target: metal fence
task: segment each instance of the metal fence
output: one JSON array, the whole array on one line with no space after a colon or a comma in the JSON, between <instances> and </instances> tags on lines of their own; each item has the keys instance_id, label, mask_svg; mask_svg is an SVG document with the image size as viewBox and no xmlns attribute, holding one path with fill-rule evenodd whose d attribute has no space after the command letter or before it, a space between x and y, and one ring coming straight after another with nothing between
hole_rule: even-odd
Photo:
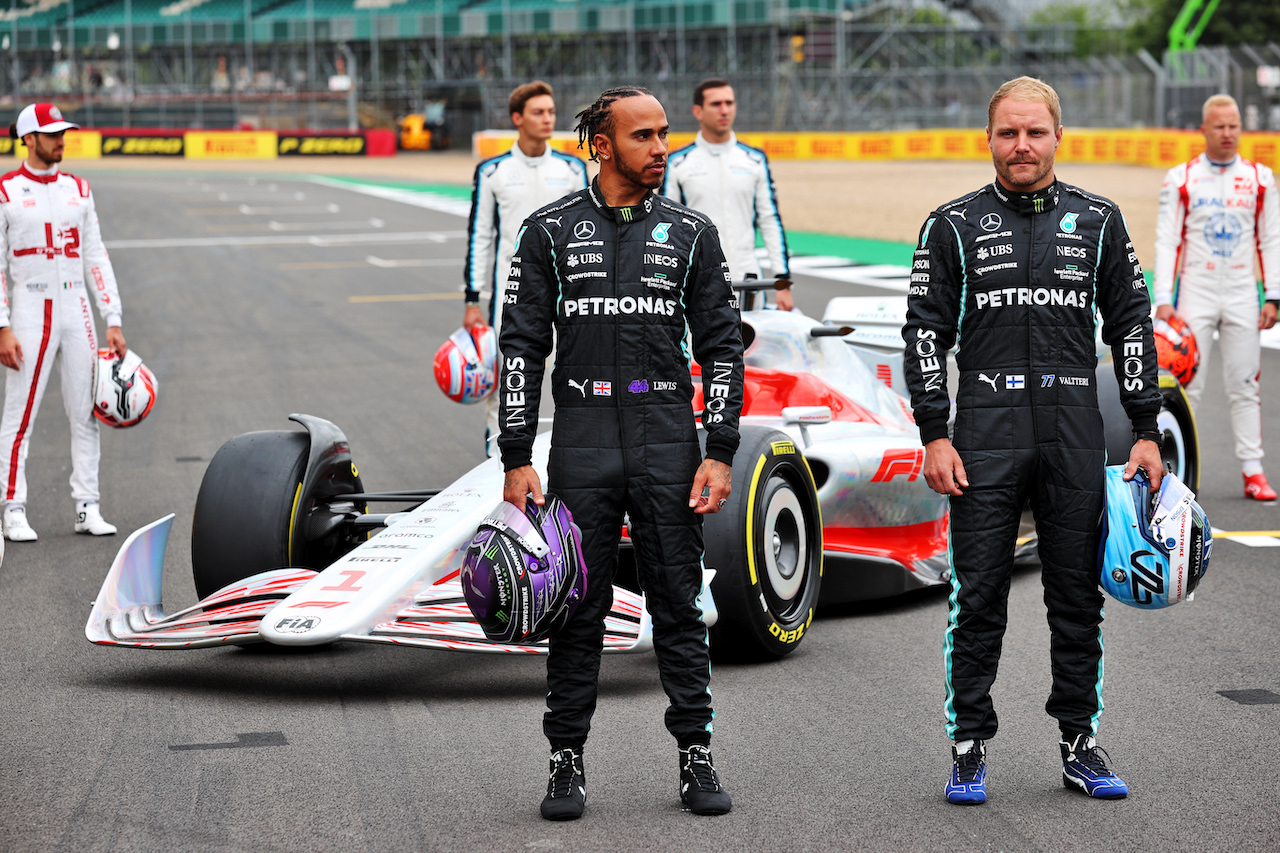
<instances>
[{"instance_id":1,"label":"metal fence","mask_svg":"<svg viewBox=\"0 0 1280 853\"><path fill-rule=\"evenodd\" d=\"M365 126L391 126L398 116L444 102L455 140L464 145L472 130L509 126L505 102L513 86L537 77L554 84L562 115L575 113L606 87L630 82L648 87L665 103L675 130L695 128L688 107L694 86L707 76L729 76L738 91L740 130L841 131L984 126L989 95L1002 82L1023 73L1053 84L1062 98L1064 123L1079 127L1192 126L1199 124L1199 104L1213 90L1235 93L1252 129L1280 129L1274 93L1258 86L1256 68L1280 61L1276 45L1204 50L1158 62L1147 54L1125 54L1120 31L1080 31L1067 27L922 25L882 8L877 23L865 23L830 0L669 0L668 5L630 0L613 3L614 17L586 15L590 8L569 3L576 29L567 33L539 23L537 8L511 9L512 0L462 8L447 20L440 0L411 0L409 13L355 17L254 18L254 0L246 0L242 21L182 23L126 28L124 40L104 40L98 28L79 33L75 25L38 37L0 28L0 107L49 98L86 123L107 126L332 128L346 126L345 94L330 91L331 78L354 78ZM700 9L693 25L684 9Z\"/></svg>"}]
</instances>

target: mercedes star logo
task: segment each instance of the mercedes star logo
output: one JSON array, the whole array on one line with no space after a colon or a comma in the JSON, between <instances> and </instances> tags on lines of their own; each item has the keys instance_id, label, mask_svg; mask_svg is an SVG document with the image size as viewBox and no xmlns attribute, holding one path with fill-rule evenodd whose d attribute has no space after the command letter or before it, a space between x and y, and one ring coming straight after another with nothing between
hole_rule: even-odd
<instances>
[{"instance_id":1,"label":"mercedes star logo","mask_svg":"<svg viewBox=\"0 0 1280 853\"><path fill-rule=\"evenodd\" d=\"M995 213L989 213L984 216L980 222L981 227L988 232L994 231L1001 227L1002 223L1001 217Z\"/></svg>"},{"instance_id":2,"label":"mercedes star logo","mask_svg":"<svg viewBox=\"0 0 1280 853\"><path fill-rule=\"evenodd\" d=\"M574 227L573 233L575 238L581 240L588 239L594 236L596 230L593 222L589 221L580 221Z\"/></svg>"}]
</instances>

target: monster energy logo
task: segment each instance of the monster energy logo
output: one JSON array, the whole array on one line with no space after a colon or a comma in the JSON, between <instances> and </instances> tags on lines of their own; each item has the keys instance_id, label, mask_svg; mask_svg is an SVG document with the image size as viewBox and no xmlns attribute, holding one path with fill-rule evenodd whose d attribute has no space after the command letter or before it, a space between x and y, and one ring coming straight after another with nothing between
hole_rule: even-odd
<instances>
[{"instance_id":1,"label":"monster energy logo","mask_svg":"<svg viewBox=\"0 0 1280 853\"><path fill-rule=\"evenodd\" d=\"M1044 205L1045 199L1041 198L1035 198L1033 201L1033 208L1035 213L1040 213L1044 211Z\"/></svg>"},{"instance_id":2,"label":"monster energy logo","mask_svg":"<svg viewBox=\"0 0 1280 853\"><path fill-rule=\"evenodd\" d=\"M510 617L508 613L503 610L499 610L494 615L499 621L505 625L509 623Z\"/></svg>"},{"instance_id":3,"label":"monster energy logo","mask_svg":"<svg viewBox=\"0 0 1280 853\"><path fill-rule=\"evenodd\" d=\"M491 548L483 554L483 558L493 560L498 553L499 547L497 541L495 537Z\"/></svg>"},{"instance_id":4,"label":"monster energy logo","mask_svg":"<svg viewBox=\"0 0 1280 853\"><path fill-rule=\"evenodd\" d=\"M629 206L620 210L621 215L624 221L629 222L632 220L632 210Z\"/></svg>"}]
</instances>

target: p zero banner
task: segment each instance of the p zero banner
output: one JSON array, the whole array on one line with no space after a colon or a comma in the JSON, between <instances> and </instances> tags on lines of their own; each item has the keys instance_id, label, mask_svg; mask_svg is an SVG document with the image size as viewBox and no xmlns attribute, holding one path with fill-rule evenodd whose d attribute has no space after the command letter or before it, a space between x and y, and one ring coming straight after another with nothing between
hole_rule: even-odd
<instances>
[{"instance_id":1,"label":"p zero banner","mask_svg":"<svg viewBox=\"0 0 1280 853\"><path fill-rule=\"evenodd\" d=\"M185 156L190 159L274 159L277 155L277 134L272 131L188 131L185 136Z\"/></svg>"},{"instance_id":2,"label":"p zero banner","mask_svg":"<svg viewBox=\"0 0 1280 853\"><path fill-rule=\"evenodd\" d=\"M103 157L120 156L149 156L184 157L185 149L184 135L151 135L141 136L109 134L103 134L101 152Z\"/></svg>"},{"instance_id":3,"label":"p zero banner","mask_svg":"<svg viewBox=\"0 0 1280 853\"><path fill-rule=\"evenodd\" d=\"M365 136L360 134L296 134L279 133L278 138L278 156L293 156L342 155L351 156L365 156L367 145Z\"/></svg>"}]
</instances>

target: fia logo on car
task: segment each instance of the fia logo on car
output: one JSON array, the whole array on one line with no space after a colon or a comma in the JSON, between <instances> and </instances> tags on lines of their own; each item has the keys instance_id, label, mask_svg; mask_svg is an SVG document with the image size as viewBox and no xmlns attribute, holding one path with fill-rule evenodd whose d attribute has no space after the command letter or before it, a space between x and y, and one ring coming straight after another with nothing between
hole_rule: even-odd
<instances>
[{"instance_id":1,"label":"fia logo on car","mask_svg":"<svg viewBox=\"0 0 1280 853\"><path fill-rule=\"evenodd\" d=\"M284 633L303 634L311 631L319 626L321 621L318 617L310 616L308 617L292 617L281 619L275 626L276 631Z\"/></svg>"}]
</instances>

